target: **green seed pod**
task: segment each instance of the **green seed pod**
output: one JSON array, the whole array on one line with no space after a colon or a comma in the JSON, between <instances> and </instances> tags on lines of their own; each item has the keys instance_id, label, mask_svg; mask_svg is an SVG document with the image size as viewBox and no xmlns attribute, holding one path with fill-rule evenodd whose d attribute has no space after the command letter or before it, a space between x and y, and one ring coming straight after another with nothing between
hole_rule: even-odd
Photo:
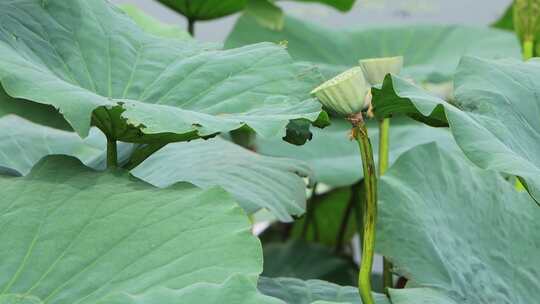
<instances>
[{"instance_id":1,"label":"green seed pod","mask_svg":"<svg viewBox=\"0 0 540 304\"><path fill-rule=\"evenodd\" d=\"M318 98L319 101L326 107L340 114L347 116L361 112L364 108L368 106L366 102L366 96L369 91L370 87L366 81L362 69L359 67L354 67L327 81L312 91L311 94Z\"/></svg>"},{"instance_id":2,"label":"green seed pod","mask_svg":"<svg viewBox=\"0 0 540 304\"><path fill-rule=\"evenodd\" d=\"M384 77L389 73L394 74L399 74L403 66L403 56L398 56L396 57L389 57L375 58L360 60L359 63L367 79L371 85L376 85L380 84L384 81Z\"/></svg>"}]
</instances>

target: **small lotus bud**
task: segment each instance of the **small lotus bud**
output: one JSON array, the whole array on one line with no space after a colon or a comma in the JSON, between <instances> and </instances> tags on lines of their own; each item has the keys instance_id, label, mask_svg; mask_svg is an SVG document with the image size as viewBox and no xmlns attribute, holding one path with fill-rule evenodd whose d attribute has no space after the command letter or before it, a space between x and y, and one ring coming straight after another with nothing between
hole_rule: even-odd
<instances>
[{"instance_id":1,"label":"small lotus bud","mask_svg":"<svg viewBox=\"0 0 540 304\"><path fill-rule=\"evenodd\" d=\"M318 98L319 101L326 107L340 114L347 116L361 112L367 105L365 97L370 87L366 81L362 69L359 67L354 67L327 81L312 91L311 94Z\"/></svg>"},{"instance_id":2,"label":"small lotus bud","mask_svg":"<svg viewBox=\"0 0 540 304\"><path fill-rule=\"evenodd\" d=\"M359 63L364 72L367 79L371 85L377 85L383 83L385 76L390 73L393 74L399 74L403 66L403 59L402 55L397 57L390 57L376 58L360 60Z\"/></svg>"}]
</instances>

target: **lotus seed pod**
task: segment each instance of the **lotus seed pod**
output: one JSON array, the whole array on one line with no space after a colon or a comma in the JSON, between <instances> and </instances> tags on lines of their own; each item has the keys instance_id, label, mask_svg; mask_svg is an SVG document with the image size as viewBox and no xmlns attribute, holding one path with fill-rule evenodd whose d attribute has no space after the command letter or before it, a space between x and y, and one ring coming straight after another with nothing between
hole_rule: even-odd
<instances>
[{"instance_id":1,"label":"lotus seed pod","mask_svg":"<svg viewBox=\"0 0 540 304\"><path fill-rule=\"evenodd\" d=\"M359 67L354 67L327 81L312 91L311 94L315 96L324 106L340 114L347 116L361 112L367 105L365 97L370 87L366 81L362 69Z\"/></svg>"},{"instance_id":2,"label":"lotus seed pod","mask_svg":"<svg viewBox=\"0 0 540 304\"><path fill-rule=\"evenodd\" d=\"M367 79L371 85L377 85L383 83L385 76L390 73L393 74L399 74L403 66L403 58L401 55L396 57L389 57L375 58L360 60L359 63Z\"/></svg>"}]
</instances>

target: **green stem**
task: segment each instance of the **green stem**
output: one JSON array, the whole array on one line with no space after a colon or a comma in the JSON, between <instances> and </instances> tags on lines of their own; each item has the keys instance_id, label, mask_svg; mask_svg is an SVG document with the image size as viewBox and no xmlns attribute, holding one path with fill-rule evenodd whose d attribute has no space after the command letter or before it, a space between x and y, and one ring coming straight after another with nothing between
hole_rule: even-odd
<instances>
[{"instance_id":1,"label":"green stem","mask_svg":"<svg viewBox=\"0 0 540 304\"><path fill-rule=\"evenodd\" d=\"M115 168L118 166L117 151L117 144L116 140L107 137L107 168Z\"/></svg>"},{"instance_id":2,"label":"green stem","mask_svg":"<svg viewBox=\"0 0 540 304\"><path fill-rule=\"evenodd\" d=\"M359 291L363 304L375 304L372 294L371 276L374 253L375 234L377 211L377 180L371 143L369 138L367 128L361 119L354 127L354 135L360 147L363 166L365 189L365 204L363 209L364 213L364 219L362 247L362 252L359 275Z\"/></svg>"},{"instance_id":3,"label":"green stem","mask_svg":"<svg viewBox=\"0 0 540 304\"><path fill-rule=\"evenodd\" d=\"M390 119L386 118L380 121L379 128L379 158L378 169L379 177L385 173L389 166L389 141ZM393 284L393 279L391 271L392 265L384 256L383 258L383 290L386 292L388 288L391 288Z\"/></svg>"},{"instance_id":4,"label":"green stem","mask_svg":"<svg viewBox=\"0 0 540 304\"><path fill-rule=\"evenodd\" d=\"M188 18L188 31L190 35L194 38L195 36L195 20L191 18Z\"/></svg>"},{"instance_id":5,"label":"green stem","mask_svg":"<svg viewBox=\"0 0 540 304\"><path fill-rule=\"evenodd\" d=\"M534 57L534 43L532 39L526 39L523 43L523 59L526 60L530 59L530 58Z\"/></svg>"},{"instance_id":6,"label":"green stem","mask_svg":"<svg viewBox=\"0 0 540 304\"><path fill-rule=\"evenodd\" d=\"M386 118L379 122L379 162L378 166L379 172L379 176L384 174L388 168L389 164L389 139L390 119Z\"/></svg>"},{"instance_id":7,"label":"green stem","mask_svg":"<svg viewBox=\"0 0 540 304\"><path fill-rule=\"evenodd\" d=\"M520 182L519 178L516 177L515 185L515 189L519 191L524 191L525 189L525 188L521 182Z\"/></svg>"},{"instance_id":8,"label":"green stem","mask_svg":"<svg viewBox=\"0 0 540 304\"><path fill-rule=\"evenodd\" d=\"M310 198L307 200L306 207L306 213L304 223L301 234L302 239L307 240L309 227L314 216L314 205L316 200L317 194L316 192L317 188L317 184L315 183L312 190ZM316 234L317 234L315 224L314 226L314 238Z\"/></svg>"}]
</instances>

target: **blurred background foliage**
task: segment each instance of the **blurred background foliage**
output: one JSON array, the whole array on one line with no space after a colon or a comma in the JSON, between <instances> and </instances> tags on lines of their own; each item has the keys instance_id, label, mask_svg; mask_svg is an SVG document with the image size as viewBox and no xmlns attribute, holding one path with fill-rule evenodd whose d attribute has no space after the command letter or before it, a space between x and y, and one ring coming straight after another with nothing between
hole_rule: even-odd
<instances>
[{"instance_id":1,"label":"blurred background foliage","mask_svg":"<svg viewBox=\"0 0 540 304\"><path fill-rule=\"evenodd\" d=\"M437 24L489 25L500 17L510 4L512 0L454 0L450 1L444 0L357 0L351 10L346 13L334 9L327 5L315 3L288 1L280 1L279 5L287 14L323 25L338 28L352 26L379 25L396 25L426 23ZM166 23L180 25L187 29L187 20L169 8L153 0L112 0L113 3L122 4L128 3L136 5L147 13ZM205 41L224 41L232 29L239 13L208 22L201 22L197 26L197 39Z\"/></svg>"}]
</instances>

